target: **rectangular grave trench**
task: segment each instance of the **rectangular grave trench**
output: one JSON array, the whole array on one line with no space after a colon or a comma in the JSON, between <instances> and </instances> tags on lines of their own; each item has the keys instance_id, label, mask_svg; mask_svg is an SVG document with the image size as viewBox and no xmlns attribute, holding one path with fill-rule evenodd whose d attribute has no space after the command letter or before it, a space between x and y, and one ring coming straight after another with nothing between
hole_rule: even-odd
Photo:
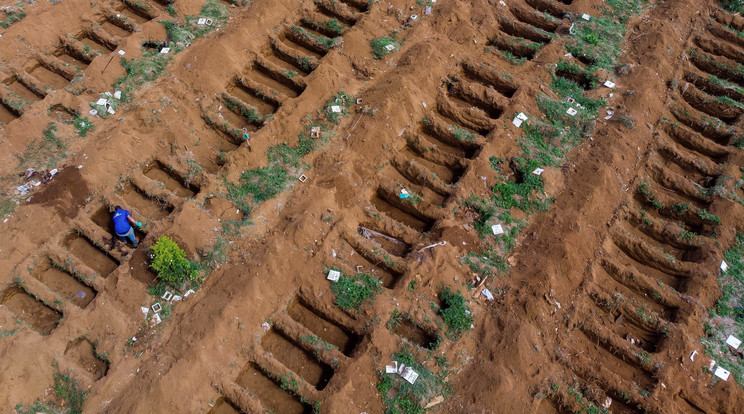
<instances>
[{"instance_id":1,"label":"rectangular grave trench","mask_svg":"<svg viewBox=\"0 0 744 414\"><path fill-rule=\"evenodd\" d=\"M78 40L83 43L83 45L95 51L103 53L106 51L111 52L116 48L111 47L105 43L97 39L95 39L87 33L77 37L77 41Z\"/></svg>"},{"instance_id":2,"label":"rectangular grave trench","mask_svg":"<svg viewBox=\"0 0 744 414\"><path fill-rule=\"evenodd\" d=\"M64 77L60 74L38 63L26 72L33 76L45 85L50 87L55 90L62 89L69 84L69 80Z\"/></svg>"},{"instance_id":3,"label":"rectangular grave trench","mask_svg":"<svg viewBox=\"0 0 744 414\"><path fill-rule=\"evenodd\" d=\"M235 406L231 401L223 396L220 397L209 411L208 414L242 414L242 411Z\"/></svg>"},{"instance_id":4,"label":"rectangular grave trench","mask_svg":"<svg viewBox=\"0 0 744 414\"><path fill-rule=\"evenodd\" d=\"M64 239L63 246L72 254L102 277L106 277L118 267L119 263L117 260L101 249L85 236L73 232Z\"/></svg>"},{"instance_id":5,"label":"rectangular grave trench","mask_svg":"<svg viewBox=\"0 0 744 414\"><path fill-rule=\"evenodd\" d=\"M119 13L129 19L134 20L138 24L143 24L153 19L155 17L147 12L147 11L136 8L145 6L138 6L142 3L134 2L133 1L134 5L122 1L121 3L117 4L116 9Z\"/></svg>"},{"instance_id":6,"label":"rectangular grave trench","mask_svg":"<svg viewBox=\"0 0 744 414\"><path fill-rule=\"evenodd\" d=\"M270 378L258 367L251 363L240 373L236 382L248 393L255 396L263 407L268 410L275 413L298 414L309 414L313 412L312 407L301 402L298 397L282 389L280 385L274 380Z\"/></svg>"},{"instance_id":7,"label":"rectangular grave trench","mask_svg":"<svg viewBox=\"0 0 744 414\"><path fill-rule=\"evenodd\" d=\"M49 288L64 297L77 306L81 308L86 308L93 300L97 294L96 290L84 283L72 274L65 270L57 266L49 259L45 258L44 262L33 271L33 276Z\"/></svg>"},{"instance_id":8,"label":"rectangular grave trench","mask_svg":"<svg viewBox=\"0 0 744 414\"><path fill-rule=\"evenodd\" d=\"M358 270L359 273L368 273L382 281L382 286L388 289L393 289L402 275L384 267L380 261L373 256L360 252L347 243L344 244L345 250L351 253L343 255L343 263L351 267L354 271Z\"/></svg>"},{"instance_id":9,"label":"rectangular grave trench","mask_svg":"<svg viewBox=\"0 0 744 414\"><path fill-rule=\"evenodd\" d=\"M45 336L50 334L57 326L62 317L62 314L41 302L36 298L30 295L24 290L16 285L13 285L5 289L0 298L0 303L12 313L14 314L16 318L27 323L36 331Z\"/></svg>"},{"instance_id":10,"label":"rectangular grave trench","mask_svg":"<svg viewBox=\"0 0 744 414\"><path fill-rule=\"evenodd\" d=\"M36 102L44 98L39 96L30 89L23 84L17 77L13 77L9 83L6 83L9 89L19 96L24 100L28 102Z\"/></svg>"},{"instance_id":11,"label":"rectangular grave trench","mask_svg":"<svg viewBox=\"0 0 744 414\"><path fill-rule=\"evenodd\" d=\"M358 226L358 233L372 242L372 243L393 255L399 257L403 257L407 255L411 248L409 244L386 233L373 229L371 224L367 223L364 223Z\"/></svg>"},{"instance_id":12,"label":"rectangular grave trench","mask_svg":"<svg viewBox=\"0 0 744 414\"><path fill-rule=\"evenodd\" d=\"M90 62L85 60L81 57L75 56L76 55L65 47L61 47L55 51L54 56L64 62L75 66L80 70L84 70L88 67Z\"/></svg>"},{"instance_id":13,"label":"rectangular grave trench","mask_svg":"<svg viewBox=\"0 0 744 414\"><path fill-rule=\"evenodd\" d=\"M100 22L99 21L100 26L108 33L113 36L123 37L127 37L131 34L128 30L120 26L119 22L113 19L107 18Z\"/></svg>"},{"instance_id":14,"label":"rectangular grave trench","mask_svg":"<svg viewBox=\"0 0 744 414\"><path fill-rule=\"evenodd\" d=\"M184 179L177 174L158 160L151 166L145 168L144 175L152 180L162 183L167 190L172 192L178 196L184 198L192 197L199 192L199 187L193 184L184 182Z\"/></svg>"},{"instance_id":15,"label":"rectangular grave trench","mask_svg":"<svg viewBox=\"0 0 744 414\"><path fill-rule=\"evenodd\" d=\"M281 93L290 98L296 98L302 91L296 89L294 85L289 80L285 79L283 75L275 73L268 68L256 62L255 62L249 72L245 76L250 79L269 88Z\"/></svg>"},{"instance_id":16,"label":"rectangular grave trench","mask_svg":"<svg viewBox=\"0 0 744 414\"><path fill-rule=\"evenodd\" d=\"M68 125L73 123L78 115L78 113L72 109L68 108L61 104L55 104L49 108L51 116L61 123L68 124Z\"/></svg>"},{"instance_id":17,"label":"rectangular grave trench","mask_svg":"<svg viewBox=\"0 0 744 414\"><path fill-rule=\"evenodd\" d=\"M272 101L265 99L256 92L246 87L236 79L227 86L226 91L229 94L236 97L242 101L258 109L261 114L265 115L275 113L280 106Z\"/></svg>"},{"instance_id":18,"label":"rectangular grave trench","mask_svg":"<svg viewBox=\"0 0 744 414\"><path fill-rule=\"evenodd\" d=\"M342 353L348 357L352 356L356 347L362 341L362 336L356 334L344 327L322 315L319 311L305 303L301 298L297 298L287 307L287 312L292 319L304 326L324 341L337 347Z\"/></svg>"},{"instance_id":19,"label":"rectangular grave trench","mask_svg":"<svg viewBox=\"0 0 744 414\"><path fill-rule=\"evenodd\" d=\"M426 232L431 229L435 221L430 218L416 212L399 200L393 199L394 195L382 189L378 189L372 197L370 201L376 209L389 217L410 227L420 232Z\"/></svg>"},{"instance_id":20,"label":"rectangular grave trench","mask_svg":"<svg viewBox=\"0 0 744 414\"><path fill-rule=\"evenodd\" d=\"M120 237L116 234L113 219L113 212L111 212L105 204L95 211L90 217L94 223L106 231L109 236L114 237L118 239ZM145 237L145 233L135 226L132 226L137 237L141 240ZM142 221L142 218L134 216L136 221Z\"/></svg>"},{"instance_id":21,"label":"rectangular grave trench","mask_svg":"<svg viewBox=\"0 0 744 414\"><path fill-rule=\"evenodd\" d=\"M608 344L595 336L592 332L585 330L580 330L583 344L585 348L595 350L594 362L601 365L630 383L636 383L640 387L647 391L652 391L655 385L658 380L648 373L635 361L625 361L622 355L617 354L611 350ZM576 349L584 349L583 347Z\"/></svg>"},{"instance_id":22,"label":"rectangular grave trench","mask_svg":"<svg viewBox=\"0 0 744 414\"><path fill-rule=\"evenodd\" d=\"M86 372L96 381L102 378L107 374L109 367L109 363L98 357L94 345L88 340L84 338L80 338L68 344L64 353L65 358L79 367Z\"/></svg>"},{"instance_id":23,"label":"rectangular grave trench","mask_svg":"<svg viewBox=\"0 0 744 414\"><path fill-rule=\"evenodd\" d=\"M0 122L4 124L8 124L18 118L23 114L6 104L3 100L0 100Z\"/></svg>"},{"instance_id":24,"label":"rectangular grave trench","mask_svg":"<svg viewBox=\"0 0 744 414\"><path fill-rule=\"evenodd\" d=\"M334 373L333 369L326 364L320 361L312 354L297 344L291 339L286 336L282 331L272 328L263 337L261 343L261 347L272 354L274 358L307 382L319 390L324 389Z\"/></svg>"},{"instance_id":25,"label":"rectangular grave trench","mask_svg":"<svg viewBox=\"0 0 744 414\"><path fill-rule=\"evenodd\" d=\"M174 209L171 205L165 202L149 197L145 192L135 185L131 184L123 189L120 193L125 202L124 208L130 211L130 213L135 214L138 212L152 221L156 221L167 217Z\"/></svg>"},{"instance_id":26,"label":"rectangular grave trench","mask_svg":"<svg viewBox=\"0 0 744 414\"><path fill-rule=\"evenodd\" d=\"M418 347L430 350L434 350L438 345L441 338L436 333L422 327L416 323L408 316L404 315L399 317L398 321L394 323L391 321L392 330L395 334Z\"/></svg>"}]
</instances>

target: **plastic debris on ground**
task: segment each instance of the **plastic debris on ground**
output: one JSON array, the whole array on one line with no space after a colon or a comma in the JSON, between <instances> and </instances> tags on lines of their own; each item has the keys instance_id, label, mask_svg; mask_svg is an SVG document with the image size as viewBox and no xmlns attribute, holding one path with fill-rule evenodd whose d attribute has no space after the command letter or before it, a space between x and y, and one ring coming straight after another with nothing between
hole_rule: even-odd
<instances>
[{"instance_id":1,"label":"plastic debris on ground","mask_svg":"<svg viewBox=\"0 0 744 414\"><path fill-rule=\"evenodd\" d=\"M726 370L726 369L719 366L715 371L714 375L724 381L727 381L730 375L730 371Z\"/></svg>"},{"instance_id":2,"label":"plastic debris on ground","mask_svg":"<svg viewBox=\"0 0 744 414\"><path fill-rule=\"evenodd\" d=\"M399 197L399 198L404 199L406 199L410 197L410 193L405 189L401 189L401 191Z\"/></svg>"},{"instance_id":3,"label":"plastic debris on ground","mask_svg":"<svg viewBox=\"0 0 744 414\"><path fill-rule=\"evenodd\" d=\"M491 226L492 231L494 235L500 235L504 233L504 232L503 228L501 224L495 224Z\"/></svg>"},{"instance_id":4,"label":"plastic debris on ground","mask_svg":"<svg viewBox=\"0 0 744 414\"><path fill-rule=\"evenodd\" d=\"M491 301L489 300L494 300L494 297L490 290L486 288L484 288L481 292L482 295L485 296L486 300Z\"/></svg>"},{"instance_id":5,"label":"plastic debris on ground","mask_svg":"<svg viewBox=\"0 0 744 414\"><path fill-rule=\"evenodd\" d=\"M605 120L607 120L611 119L614 114L614 111L610 110L607 110L607 116L604 117Z\"/></svg>"},{"instance_id":6,"label":"plastic debris on ground","mask_svg":"<svg viewBox=\"0 0 744 414\"><path fill-rule=\"evenodd\" d=\"M720 267L721 270L725 272L728 268L728 264L724 261L722 261Z\"/></svg>"}]
</instances>

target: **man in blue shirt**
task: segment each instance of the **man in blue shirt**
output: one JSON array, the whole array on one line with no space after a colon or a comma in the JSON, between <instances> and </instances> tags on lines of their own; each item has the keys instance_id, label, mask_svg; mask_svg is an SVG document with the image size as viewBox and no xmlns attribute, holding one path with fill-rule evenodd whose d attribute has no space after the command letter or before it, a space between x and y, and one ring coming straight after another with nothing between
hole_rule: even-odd
<instances>
[{"instance_id":1,"label":"man in blue shirt","mask_svg":"<svg viewBox=\"0 0 744 414\"><path fill-rule=\"evenodd\" d=\"M123 209L117 205L113 216L116 234L125 242L128 238L135 247L138 245L139 241L134 232L134 228L130 225L133 224L140 228L141 222L136 222L132 217L129 211Z\"/></svg>"}]
</instances>

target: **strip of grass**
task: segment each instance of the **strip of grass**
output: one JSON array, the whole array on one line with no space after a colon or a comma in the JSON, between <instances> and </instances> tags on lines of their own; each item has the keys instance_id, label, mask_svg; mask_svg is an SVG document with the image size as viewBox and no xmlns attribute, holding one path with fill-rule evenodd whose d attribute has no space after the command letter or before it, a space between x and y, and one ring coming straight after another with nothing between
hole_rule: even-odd
<instances>
[{"instance_id":1,"label":"strip of grass","mask_svg":"<svg viewBox=\"0 0 744 414\"><path fill-rule=\"evenodd\" d=\"M332 292L336 295L335 300L336 305L341 308L346 310L357 309L367 301L373 301L375 296L382 290L382 282L378 279L367 273L359 273L352 276L342 275L339 280L331 285Z\"/></svg>"},{"instance_id":2,"label":"strip of grass","mask_svg":"<svg viewBox=\"0 0 744 414\"><path fill-rule=\"evenodd\" d=\"M397 374L388 374L383 371L378 372L378 379L377 388L382 396L382 400L386 407L385 414L421 414L427 411L422 407L435 397L440 395L445 397L451 394L453 390L451 385L444 380L450 372L446 369L442 369L436 374L416 360L409 348L405 347L391 356L391 359L412 369L420 375L413 385L409 383Z\"/></svg>"}]
</instances>

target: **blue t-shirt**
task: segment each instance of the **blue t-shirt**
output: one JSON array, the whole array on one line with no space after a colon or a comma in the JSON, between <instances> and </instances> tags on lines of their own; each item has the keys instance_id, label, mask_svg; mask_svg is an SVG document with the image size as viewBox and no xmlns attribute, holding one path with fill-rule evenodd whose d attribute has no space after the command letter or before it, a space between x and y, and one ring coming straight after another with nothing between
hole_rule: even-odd
<instances>
[{"instance_id":1,"label":"blue t-shirt","mask_svg":"<svg viewBox=\"0 0 744 414\"><path fill-rule=\"evenodd\" d=\"M113 216L113 220L115 225L115 232L119 234L124 234L128 232L132 228L127 218L130 214L130 212L126 210L122 209L117 209Z\"/></svg>"}]
</instances>

